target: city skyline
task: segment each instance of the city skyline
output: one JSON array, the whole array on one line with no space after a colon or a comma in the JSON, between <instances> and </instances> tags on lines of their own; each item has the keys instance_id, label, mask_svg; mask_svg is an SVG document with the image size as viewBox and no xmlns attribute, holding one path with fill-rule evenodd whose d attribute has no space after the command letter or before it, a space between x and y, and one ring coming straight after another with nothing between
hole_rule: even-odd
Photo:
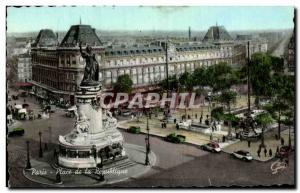
<instances>
[{"instance_id":1,"label":"city skyline","mask_svg":"<svg viewBox=\"0 0 300 193\"><path fill-rule=\"evenodd\" d=\"M274 6L260 7L210 7L206 6L196 7L155 6L149 7L141 6L137 7L119 6L121 7L109 6L82 6L78 7L7 7L7 33L20 33L38 31L41 29L46 28L56 31L67 31L71 25L82 24L90 25L98 30L107 30L116 31L120 30L129 31L176 31L187 30L189 26L196 31L205 31L211 26L216 25L225 26L227 30L231 31L240 30L266 30L289 29L293 27L293 22L294 8L286 6L282 7Z\"/></svg>"}]
</instances>

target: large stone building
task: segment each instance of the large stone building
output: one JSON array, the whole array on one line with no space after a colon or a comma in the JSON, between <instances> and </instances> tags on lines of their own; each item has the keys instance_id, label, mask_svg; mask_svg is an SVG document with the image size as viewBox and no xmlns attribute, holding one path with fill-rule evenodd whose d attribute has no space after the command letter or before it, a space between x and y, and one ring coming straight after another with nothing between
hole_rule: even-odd
<instances>
[{"instance_id":1,"label":"large stone building","mask_svg":"<svg viewBox=\"0 0 300 193\"><path fill-rule=\"evenodd\" d=\"M292 36L289 41L286 56L286 61L288 72L294 73L295 72L296 64L296 44L295 46L296 38L296 30L295 26L296 22L296 11L294 11L294 19L293 17L294 26L292 34Z\"/></svg>"},{"instance_id":2,"label":"large stone building","mask_svg":"<svg viewBox=\"0 0 300 193\"><path fill-rule=\"evenodd\" d=\"M87 45L91 45L96 58L99 64L100 70L99 75L105 88L110 89L120 74L129 74L133 81L135 87L154 85L164 79L166 75L166 40L161 41L157 40L146 45L120 46L113 45L104 47L102 43L91 26L87 25L73 25L59 44L57 38L52 30L41 30L41 31L32 47L33 76L32 81L35 93L40 96L46 98L50 97L62 100L69 100L73 95L76 89L76 85L81 81L84 68L84 61L80 53L79 48L80 42L84 50ZM203 66L208 66L216 64L220 62L226 62L233 65L242 64L245 60L245 45L233 42L234 41L226 41L189 42L173 43L168 40L168 63L169 75L179 75L184 72L192 72L196 68ZM222 34L228 34L228 32L222 32ZM218 36L223 38L223 35Z\"/></svg>"},{"instance_id":3,"label":"large stone building","mask_svg":"<svg viewBox=\"0 0 300 193\"><path fill-rule=\"evenodd\" d=\"M20 54L17 59L17 77L19 82L27 82L31 80L32 78L32 70L31 55L28 53L24 53L26 54Z\"/></svg>"}]
</instances>

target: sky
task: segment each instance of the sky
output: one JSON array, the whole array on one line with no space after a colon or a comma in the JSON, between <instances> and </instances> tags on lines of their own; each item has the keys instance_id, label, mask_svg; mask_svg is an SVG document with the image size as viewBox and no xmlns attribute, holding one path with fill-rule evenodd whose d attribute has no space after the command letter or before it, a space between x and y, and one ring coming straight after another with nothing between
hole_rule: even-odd
<instances>
[{"instance_id":1,"label":"sky","mask_svg":"<svg viewBox=\"0 0 300 193\"><path fill-rule=\"evenodd\" d=\"M223 25L228 30L258 30L281 29L293 28L293 7L289 6L265 6L250 7L228 6L217 7L213 6L188 6L184 7L174 6L154 6L150 7L140 6L133 7L125 6L87 6L73 7L69 6L63 7L7 7L7 32L11 33L39 31L40 29L47 28L56 31L67 31L71 25L75 25L80 23L80 17L82 24L87 24L99 30L178 30L187 30L190 25L192 30L199 31L206 30L211 26L216 25Z\"/></svg>"}]
</instances>

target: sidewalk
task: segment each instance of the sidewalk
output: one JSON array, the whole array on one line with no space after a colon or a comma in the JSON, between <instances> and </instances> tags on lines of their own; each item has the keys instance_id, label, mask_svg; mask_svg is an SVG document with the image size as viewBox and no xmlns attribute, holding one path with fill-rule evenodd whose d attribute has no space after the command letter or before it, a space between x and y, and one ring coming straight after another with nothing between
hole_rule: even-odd
<instances>
[{"instance_id":1,"label":"sidewalk","mask_svg":"<svg viewBox=\"0 0 300 193\"><path fill-rule=\"evenodd\" d=\"M274 138L275 133L277 133L277 129L274 130L269 132L265 134L265 143L267 151L267 156L265 156L264 151L264 149L261 150L260 157L258 157L257 152L258 148L261 143L261 139L256 142L251 142L250 149L248 146L248 142L246 141L240 141L236 143L227 146L222 150L227 153L231 153L234 151L240 150L244 150L249 151L252 156L254 160L262 161L266 161L270 160L275 157L277 147L281 147L281 143L280 140L275 140L275 136ZM288 143L288 130L284 130L286 131L282 131L281 135L284 139L285 143L286 146ZM269 152L270 148L272 151L272 156L269 156ZM292 142L292 146L294 146L294 137L292 137Z\"/></svg>"},{"instance_id":2,"label":"sidewalk","mask_svg":"<svg viewBox=\"0 0 300 193\"><path fill-rule=\"evenodd\" d=\"M210 139L210 135L204 135L206 134L191 131L183 130L182 129L178 130L177 130L175 125L176 124L172 123L167 124L167 128L161 128L161 123L158 119L163 117L159 117L157 118L153 118L148 120L149 122L149 129L150 129L149 133L152 135L161 137L165 137L171 133L176 132L174 133L186 136L186 143L192 144L195 145L202 145L207 143L211 141ZM139 126L141 129L142 134L147 132L146 127L146 117L141 117L138 123L136 120L134 120L122 121L118 122L118 128L126 130L131 126ZM213 133L213 139L215 140L219 139L221 141L223 135L221 135L226 131L222 131L220 135L220 132L216 133ZM225 147L234 143L238 142L238 140L234 140L229 142L221 143L220 144L221 147Z\"/></svg>"},{"instance_id":3,"label":"sidewalk","mask_svg":"<svg viewBox=\"0 0 300 193\"><path fill-rule=\"evenodd\" d=\"M105 181L103 182L99 182L96 177L100 177L95 174L93 169L81 169L82 173L75 173L76 169L65 168L61 167L56 169L52 163L48 161L53 159L51 153L45 154L43 158L31 159L32 169L28 170L23 169L23 174L28 180L51 187L93 187L97 187L102 186L105 184L111 184L119 182L126 180L130 178L136 178L145 174L155 165L156 161L156 156L153 151L149 154L149 158L151 166L144 166L145 154L145 147L139 146L132 144L125 144L126 151L129 159L122 160L108 165L104 165L104 171L108 172L104 175ZM56 184L56 174L59 170L61 174L62 184Z\"/></svg>"}]
</instances>

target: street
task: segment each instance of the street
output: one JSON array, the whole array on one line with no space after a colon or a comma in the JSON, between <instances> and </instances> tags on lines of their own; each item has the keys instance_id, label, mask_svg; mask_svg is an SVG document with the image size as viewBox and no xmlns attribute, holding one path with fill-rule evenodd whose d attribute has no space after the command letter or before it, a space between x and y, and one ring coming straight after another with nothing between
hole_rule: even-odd
<instances>
[{"instance_id":1,"label":"street","mask_svg":"<svg viewBox=\"0 0 300 193\"><path fill-rule=\"evenodd\" d=\"M270 166L276 159L266 162L257 162L259 161L245 162L231 158L228 154L224 153L216 154L203 151L196 147L183 144L175 144L167 142L157 137L151 137L151 150L157 155L157 163L152 168L150 172L139 178L133 179L110 185L105 185L105 187L180 187L229 186L235 185L237 186L274 185L285 184L294 185L294 155L291 156L289 166L285 169L273 175ZM26 153L24 145L25 141L23 137L10 139L10 142L14 139L14 143L9 143L8 147L9 153L9 162L11 178L10 183L11 187L41 187L41 185L28 181L22 174L22 170L26 162L25 153ZM141 134L130 134L122 131L126 142L144 146L144 140L145 136ZM37 145L32 145L31 151L33 156L37 156L38 148L38 142L32 142Z\"/></svg>"},{"instance_id":2,"label":"street","mask_svg":"<svg viewBox=\"0 0 300 193\"><path fill-rule=\"evenodd\" d=\"M134 178L121 182L109 185L105 185L105 187L182 187L231 186L253 186L264 185L266 186L284 184L294 185L294 157L294 153L290 157L290 161L288 167L278 171L276 174L272 174L271 165L278 159L276 158L266 162L261 162L257 161L247 162L231 158L229 154L223 152L218 154L208 152L201 150L196 146L185 144L176 144L164 141L161 137L150 137L151 150L156 154L157 159L156 163L149 172L138 178ZM49 119L39 119L32 121L20 121L21 127L25 129L25 135L21 137L11 137L7 139L8 163L10 178L10 187L42 187L42 185L29 181L23 176L22 171L26 163L26 148L25 144L26 140L30 140L30 153L32 157L38 157L39 143L38 132L42 131L42 142L48 142L48 151L53 151L53 148L57 146L59 135L64 135L72 129L74 124L74 119L65 117L65 112L61 109L57 109L56 113L52 113ZM145 134L132 134L128 133L122 129L120 129L125 139L125 142L142 146L145 146ZM25 101L38 110L38 106L35 103L34 98L27 97ZM22 97L19 101L13 101L10 103L21 103ZM48 131L51 126L51 133Z\"/></svg>"}]
</instances>

